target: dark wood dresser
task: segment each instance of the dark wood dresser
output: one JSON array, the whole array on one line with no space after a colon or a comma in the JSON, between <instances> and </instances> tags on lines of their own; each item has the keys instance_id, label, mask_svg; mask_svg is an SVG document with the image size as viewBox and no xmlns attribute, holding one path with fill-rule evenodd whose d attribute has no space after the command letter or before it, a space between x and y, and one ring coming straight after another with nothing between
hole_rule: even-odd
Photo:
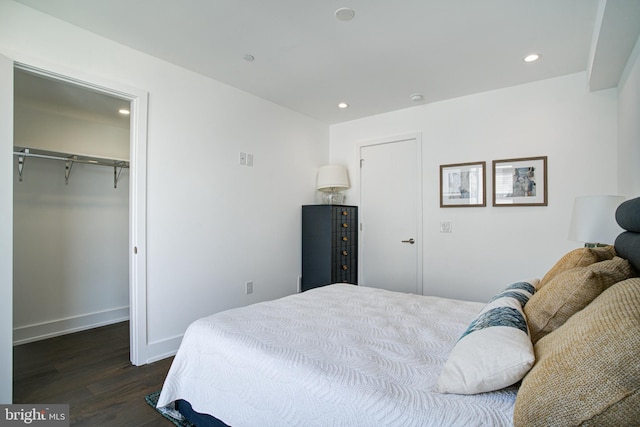
<instances>
[{"instance_id":1,"label":"dark wood dresser","mask_svg":"<svg viewBox=\"0 0 640 427\"><path fill-rule=\"evenodd\" d=\"M358 210L357 206L333 205L304 205L302 209L302 273L301 290L303 291L333 283L346 283L357 284Z\"/></svg>"}]
</instances>

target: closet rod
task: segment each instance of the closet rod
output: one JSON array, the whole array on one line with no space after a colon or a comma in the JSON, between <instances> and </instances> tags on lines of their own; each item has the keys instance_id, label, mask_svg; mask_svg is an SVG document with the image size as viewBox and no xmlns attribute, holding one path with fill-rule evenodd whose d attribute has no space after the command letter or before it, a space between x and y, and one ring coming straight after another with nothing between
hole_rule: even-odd
<instances>
[{"instance_id":1,"label":"closet rod","mask_svg":"<svg viewBox=\"0 0 640 427\"><path fill-rule=\"evenodd\" d=\"M104 166L129 168L129 162L121 160L106 160L90 158L84 159L74 155L67 157L43 154L33 153L26 151L14 151L14 155L22 156L27 157L32 157L72 162L77 163L92 164Z\"/></svg>"},{"instance_id":2,"label":"closet rod","mask_svg":"<svg viewBox=\"0 0 640 427\"><path fill-rule=\"evenodd\" d=\"M32 153L29 148L25 148L21 151L14 151L13 154L18 156L18 166L19 180L22 181L22 175L26 156L27 157L31 157L63 161L65 162L65 184L68 184L68 181L71 170L74 163L79 163L113 167L114 169L114 188L117 188L117 183L123 168L129 168L129 162L124 160L111 160L86 156L70 155L66 156L60 155L41 153Z\"/></svg>"}]
</instances>

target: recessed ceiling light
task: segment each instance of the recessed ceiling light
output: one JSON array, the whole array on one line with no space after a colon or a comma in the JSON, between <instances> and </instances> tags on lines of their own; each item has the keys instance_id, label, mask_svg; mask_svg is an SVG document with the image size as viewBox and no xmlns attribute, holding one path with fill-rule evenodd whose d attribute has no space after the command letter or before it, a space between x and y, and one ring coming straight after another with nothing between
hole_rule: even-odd
<instances>
[{"instance_id":1,"label":"recessed ceiling light","mask_svg":"<svg viewBox=\"0 0 640 427\"><path fill-rule=\"evenodd\" d=\"M338 104L338 106L340 109L344 109L349 107L349 104L345 103L346 102L342 102Z\"/></svg>"},{"instance_id":2,"label":"recessed ceiling light","mask_svg":"<svg viewBox=\"0 0 640 427\"><path fill-rule=\"evenodd\" d=\"M130 113L131 112L127 109L122 108L124 109L119 109L119 113L123 115L129 115Z\"/></svg>"},{"instance_id":3,"label":"recessed ceiling light","mask_svg":"<svg viewBox=\"0 0 640 427\"><path fill-rule=\"evenodd\" d=\"M249 54L245 54L243 57L244 60L248 62L251 62L255 60L255 57L253 55Z\"/></svg>"},{"instance_id":4,"label":"recessed ceiling light","mask_svg":"<svg viewBox=\"0 0 640 427\"><path fill-rule=\"evenodd\" d=\"M354 18L355 14L355 10L348 8L340 8L335 11L335 15L338 20L344 21L348 21Z\"/></svg>"},{"instance_id":5,"label":"recessed ceiling light","mask_svg":"<svg viewBox=\"0 0 640 427\"><path fill-rule=\"evenodd\" d=\"M534 53L526 56L524 59L525 62L533 62L539 59L541 55L536 53Z\"/></svg>"},{"instance_id":6,"label":"recessed ceiling light","mask_svg":"<svg viewBox=\"0 0 640 427\"><path fill-rule=\"evenodd\" d=\"M412 94L409 97L412 101L417 102L423 101L424 98L422 94L416 93Z\"/></svg>"}]
</instances>

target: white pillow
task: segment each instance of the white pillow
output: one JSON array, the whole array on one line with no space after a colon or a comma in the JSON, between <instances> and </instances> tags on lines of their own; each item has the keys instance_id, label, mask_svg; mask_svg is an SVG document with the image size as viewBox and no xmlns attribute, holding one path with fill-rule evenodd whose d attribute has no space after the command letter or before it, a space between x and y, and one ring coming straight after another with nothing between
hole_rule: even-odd
<instances>
[{"instance_id":1,"label":"white pillow","mask_svg":"<svg viewBox=\"0 0 640 427\"><path fill-rule=\"evenodd\" d=\"M539 279L515 283L494 297L475 318L453 348L438 380L437 391L444 393L473 394L497 390L514 384L523 378L533 365L535 358L523 307L532 295Z\"/></svg>"}]
</instances>

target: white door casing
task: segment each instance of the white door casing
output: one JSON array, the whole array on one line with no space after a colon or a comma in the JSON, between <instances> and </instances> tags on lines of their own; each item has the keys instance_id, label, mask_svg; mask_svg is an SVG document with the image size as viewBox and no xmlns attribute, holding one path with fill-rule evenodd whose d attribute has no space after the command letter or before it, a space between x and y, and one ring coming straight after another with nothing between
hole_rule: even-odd
<instances>
[{"instance_id":1,"label":"white door casing","mask_svg":"<svg viewBox=\"0 0 640 427\"><path fill-rule=\"evenodd\" d=\"M12 72L14 66L30 73L65 82L130 101L130 140L129 199L129 292L130 314L130 360L135 365L142 365L148 363L147 349L148 345L147 333L146 264L146 192L148 93L142 90L81 73L74 70L65 69L49 64L36 64L34 59L18 63L14 58L11 62ZM9 157L10 166L9 171L13 172L13 137L11 137ZM1 121L10 120L13 124L13 114L10 118L0 117ZM11 93L13 96L13 80L11 80ZM10 320L11 329L13 324L13 319ZM12 199L10 207L14 204ZM8 303L12 304L13 298ZM9 286L13 282L12 277Z\"/></svg>"},{"instance_id":2,"label":"white door casing","mask_svg":"<svg viewBox=\"0 0 640 427\"><path fill-rule=\"evenodd\" d=\"M360 234L359 285L419 294L423 294L422 279L422 171L421 135L412 135L362 143L357 147L360 161Z\"/></svg>"},{"instance_id":3,"label":"white door casing","mask_svg":"<svg viewBox=\"0 0 640 427\"><path fill-rule=\"evenodd\" d=\"M13 372L13 60L0 54L0 404L12 404Z\"/></svg>"}]
</instances>

